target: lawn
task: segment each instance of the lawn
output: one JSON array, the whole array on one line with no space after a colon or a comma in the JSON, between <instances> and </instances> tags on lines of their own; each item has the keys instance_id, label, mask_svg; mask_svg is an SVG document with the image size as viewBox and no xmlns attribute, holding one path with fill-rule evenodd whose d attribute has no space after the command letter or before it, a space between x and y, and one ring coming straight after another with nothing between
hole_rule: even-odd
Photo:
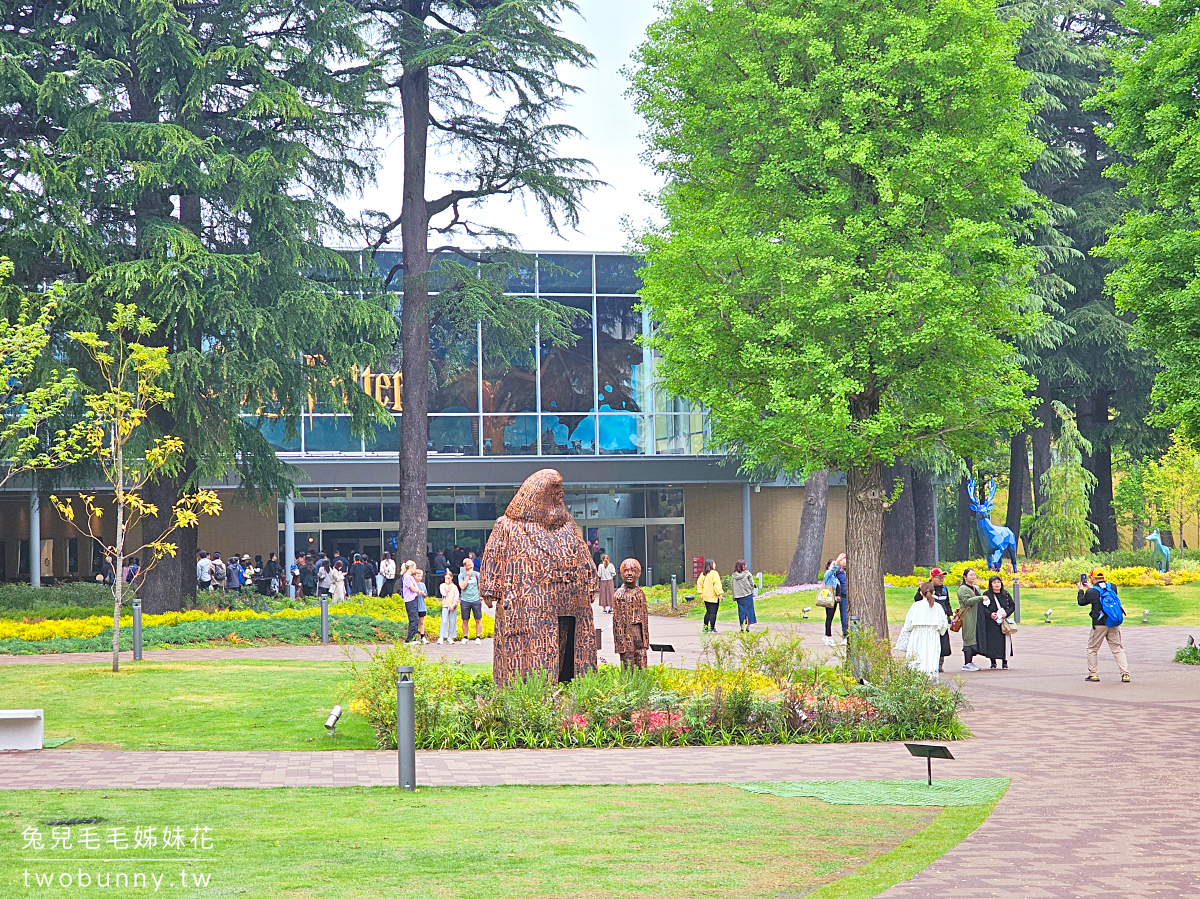
<instances>
[{"instance_id":1,"label":"lawn","mask_svg":"<svg viewBox=\"0 0 1200 899\"><path fill-rule=\"evenodd\" d=\"M1150 609L1149 625L1200 625L1200 583L1167 587L1155 586L1118 588L1126 614L1126 626L1141 626L1144 609ZM1051 623L1061 625L1089 625L1088 608L1078 606L1074 588L1021 588L1022 625L1044 625L1045 609L1052 609ZM809 620L824 623L824 609L815 606L815 593L790 593L764 596L756 601L756 617L763 622L793 622L801 620L802 608L810 605ZM897 626L902 623L915 594L915 588L887 588L888 621ZM729 600L722 603L718 615L718 625L737 627L737 604ZM693 601L685 617L700 619L703 615L703 604ZM1005 576L1005 584L1011 590L1011 578ZM952 597L957 585L951 587Z\"/></svg>"},{"instance_id":2,"label":"lawn","mask_svg":"<svg viewBox=\"0 0 1200 899\"><path fill-rule=\"evenodd\" d=\"M831 805L815 799L756 795L728 785L694 786L433 788L407 795L393 788L12 792L4 795L6 811L0 817L0 879L9 895L79 895L79 871L96 890L106 875L144 873L148 886L101 890L106 896L141 896L160 888L176 896L317 897L470 897L476 899L649 896L676 899L817 895L853 899L870 896L920 869L970 833L987 814L992 804L959 808ZM81 826L92 826L102 842L97 850L50 850L51 822L72 821L72 839L78 841ZM133 849L137 828L183 828L184 848ZM105 843L110 828L124 828L130 847L124 850ZM192 848L193 828L209 828L210 849ZM44 833L44 850L24 848L29 827ZM55 888L36 888L37 874L55 876Z\"/></svg>"},{"instance_id":3,"label":"lawn","mask_svg":"<svg viewBox=\"0 0 1200 899\"><path fill-rule=\"evenodd\" d=\"M0 667L0 693L7 707L46 709L46 738L73 737L70 748L253 750L374 749L376 737L365 719L344 711L333 737L329 737L322 726L332 706L339 701L338 687L348 679L343 663L252 660L221 660L217 661L124 663L118 675L103 665L9 665Z\"/></svg>"}]
</instances>

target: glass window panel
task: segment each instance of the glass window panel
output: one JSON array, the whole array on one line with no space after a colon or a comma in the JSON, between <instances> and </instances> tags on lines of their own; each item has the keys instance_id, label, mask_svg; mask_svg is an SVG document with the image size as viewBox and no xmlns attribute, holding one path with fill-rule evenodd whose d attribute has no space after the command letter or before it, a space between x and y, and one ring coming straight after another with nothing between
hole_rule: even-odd
<instances>
[{"instance_id":1,"label":"glass window panel","mask_svg":"<svg viewBox=\"0 0 1200 899\"><path fill-rule=\"evenodd\" d=\"M484 338L484 368L482 385L484 412L498 413L515 412L536 412L536 371L533 347L511 352L494 352L490 350L489 338L485 331Z\"/></svg>"},{"instance_id":2,"label":"glass window panel","mask_svg":"<svg viewBox=\"0 0 1200 899\"><path fill-rule=\"evenodd\" d=\"M78 573L79 569L79 542L78 538L68 538L67 568L68 573ZM2 554L4 549L3 544L0 544L0 554Z\"/></svg>"},{"instance_id":3,"label":"glass window panel","mask_svg":"<svg viewBox=\"0 0 1200 899\"><path fill-rule=\"evenodd\" d=\"M684 525L656 525L647 528L647 564L652 570L653 584L668 584L673 574L681 585L684 581Z\"/></svg>"},{"instance_id":4,"label":"glass window panel","mask_svg":"<svg viewBox=\"0 0 1200 899\"><path fill-rule=\"evenodd\" d=\"M641 314L633 308L635 298L599 297L597 301L597 318L598 406L601 411L641 411L643 390L643 349L636 341L641 337Z\"/></svg>"},{"instance_id":5,"label":"glass window panel","mask_svg":"<svg viewBox=\"0 0 1200 899\"><path fill-rule=\"evenodd\" d=\"M562 293L591 293L593 288L591 255L572 254L540 254L538 275L539 293L543 294Z\"/></svg>"},{"instance_id":6,"label":"glass window panel","mask_svg":"<svg viewBox=\"0 0 1200 899\"><path fill-rule=\"evenodd\" d=\"M306 416L304 420L305 430L305 453L341 452L362 452L362 445L360 440L351 434L350 420L349 416Z\"/></svg>"},{"instance_id":7,"label":"glass window panel","mask_svg":"<svg viewBox=\"0 0 1200 899\"><path fill-rule=\"evenodd\" d=\"M321 488L321 519L323 523L338 522L377 522L381 520L380 492L378 488L373 489L339 488Z\"/></svg>"},{"instance_id":8,"label":"glass window panel","mask_svg":"<svg viewBox=\"0 0 1200 899\"><path fill-rule=\"evenodd\" d=\"M376 424L372 426L372 431L367 435L365 444L367 452L382 452L395 453L399 451L400 445L400 423L402 418L398 415L394 415L391 426Z\"/></svg>"},{"instance_id":9,"label":"glass window panel","mask_svg":"<svg viewBox=\"0 0 1200 899\"><path fill-rule=\"evenodd\" d=\"M536 288L536 259L526 256L517 263L514 271L509 277L506 291L512 293L533 293Z\"/></svg>"},{"instance_id":10,"label":"glass window panel","mask_svg":"<svg viewBox=\"0 0 1200 899\"><path fill-rule=\"evenodd\" d=\"M645 492L641 490L632 491L615 491L611 493L599 492L591 495L595 497L596 503L597 517L606 519L629 518L645 518Z\"/></svg>"},{"instance_id":11,"label":"glass window panel","mask_svg":"<svg viewBox=\"0 0 1200 899\"><path fill-rule=\"evenodd\" d=\"M625 558L635 558L641 563L643 570L643 583L645 583L646 560L645 545L645 527L595 527L595 538L599 543L599 551L603 554L607 554L614 565L618 567Z\"/></svg>"},{"instance_id":12,"label":"glass window panel","mask_svg":"<svg viewBox=\"0 0 1200 899\"><path fill-rule=\"evenodd\" d=\"M518 415L516 416L484 416L484 455L537 455L538 424L536 415Z\"/></svg>"},{"instance_id":13,"label":"glass window panel","mask_svg":"<svg viewBox=\"0 0 1200 899\"><path fill-rule=\"evenodd\" d=\"M648 517L655 518L684 518L683 489L651 489L647 495Z\"/></svg>"},{"instance_id":14,"label":"glass window panel","mask_svg":"<svg viewBox=\"0 0 1200 899\"><path fill-rule=\"evenodd\" d=\"M290 439L286 435L286 422L280 418L263 418L258 424L260 431L271 447L278 452L299 452L301 448L301 442L299 432L299 422L296 423L296 435ZM257 423L254 418L248 417L244 420L252 427Z\"/></svg>"},{"instance_id":15,"label":"glass window panel","mask_svg":"<svg viewBox=\"0 0 1200 899\"><path fill-rule=\"evenodd\" d=\"M398 530L388 530L384 529L382 533L383 537L383 550L392 553L394 557L398 551Z\"/></svg>"},{"instance_id":16,"label":"glass window panel","mask_svg":"<svg viewBox=\"0 0 1200 899\"><path fill-rule=\"evenodd\" d=\"M625 455L638 454L644 452L644 425L643 416L636 414L607 414L601 413L598 417L599 423L600 453L604 455Z\"/></svg>"},{"instance_id":17,"label":"glass window panel","mask_svg":"<svg viewBox=\"0 0 1200 899\"><path fill-rule=\"evenodd\" d=\"M457 332L440 322L431 331L431 345L432 381L430 389L429 412L478 412L478 386L477 331L474 326Z\"/></svg>"},{"instance_id":18,"label":"glass window panel","mask_svg":"<svg viewBox=\"0 0 1200 899\"><path fill-rule=\"evenodd\" d=\"M453 456L477 456L479 452L478 436L479 418L474 416L429 416L429 425L428 450L433 454Z\"/></svg>"},{"instance_id":19,"label":"glass window panel","mask_svg":"<svg viewBox=\"0 0 1200 899\"><path fill-rule=\"evenodd\" d=\"M427 493L427 500L428 516L430 521L444 521L453 522L455 513L454 498L453 490L448 489L440 489L436 490L430 489ZM400 509L397 505L397 520Z\"/></svg>"},{"instance_id":20,"label":"glass window panel","mask_svg":"<svg viewBox=\"0 0 1200 899\"><path fill-rule=\"evenodd\" d=\"M636 271L644 265L643 261L634 257L622 255L599 255L595 257L596 273L596 287L598 293L635 294L641 289L642 282Z\"/></svg>"},{"instance_id":21,"label":"glass window panel","mask_svg":"<svg viewBox=\"0 0 1200 899\"><path fill-rule=\"evenodd\" d=\"M493 521L503 513L512 495L501 497L494 491L485 489L481 497L479 491L462 488L456 492L455 503L457 521Z\"/></svg>"},{"instance_id":22,"label":"glass window panel","mask_svg":"<svg viewBox=\"0 0 1200 899\"><path fill-rule=\"evenodd\" d=\"M595 419L593 415L559 415L543 414L541 418L541 439L543 455L593 455L595 451Z\"/></svg>"},{"instance_id":23,"label":"glass window panel","mask_svg":"<svg viewBox=\"0 0 1200 899\"><path fill-rule=\"evenodd\" d=\"M578 519L582 519L586 517L586 497L584 493L565 493L564 498L565 504L573 518Z\"/></svg>"},{"instance_id":24,"label":"glass window panel","mask_svg":"<svg viewBox=\"0 0 1200 899\"><path fill-rule=\"evenodd\" d=\"M394 488L383 488L382 493L382 511L384 523L396 523L399 519L399 491Z\"/></svg>"},{"instance_id":25,"label":"glass window panel","mask_svg":"<svg viewBox=\"0 0 1200 899\"><path fill-rule=\"evenodd\" d=\"M401 252L396 251L380 250L375 255L375 266L381 280L385 282L389 290L398 292L402 289L403 273Z\"/></svg>"},{"instance_id":26,"label":"glass window panel","mask_svg":"<svg viewBox=\"0 0 1200 899\"><path fill-rule=\"evenodd\" d=\"M305 488L300 490L298 495L294 499L294 522L299 523L319 523L319 491L315 488ZM285 504L281 499L278 503L278 522L283 525L285 518Z\"/></svg>"},{"instance_id":27,"label":"glass window panel","mask_svg":"<svg viewBox=\"0 0 1200 899\"><path fill-rule=\"evenodd\" d=\"M481 556L491 529L456 529L454 543L461 547L464 552L474 552L478 561ZM479 566L477 560L475 569L478 570Z\"/></svg>"},{"instance_id":28,"label":"glass window panel","mask_svg":"<svg viewBox=\"0 0 1200 899\"><path fill-rule=\"evenodd\" d=\"M698 455L704 452L705 425L703 416L698 413L682 415L659 415L654 418L656 454L683 454Z\"/></svg>"},{"instance_id":29,"label":"glass window panel","mask_svg":"<svg viewBox=\"0 0 1200 899\"><path fill-rule=\"evenodd\" d=\"M587 313L572 329L577 341L571 346L555 346L543 340L541 347L541 386L542 412L585 412L595 408L594 400L592 298L555 297L550 299L570 308Z\"/></svg>"}]
</instances>

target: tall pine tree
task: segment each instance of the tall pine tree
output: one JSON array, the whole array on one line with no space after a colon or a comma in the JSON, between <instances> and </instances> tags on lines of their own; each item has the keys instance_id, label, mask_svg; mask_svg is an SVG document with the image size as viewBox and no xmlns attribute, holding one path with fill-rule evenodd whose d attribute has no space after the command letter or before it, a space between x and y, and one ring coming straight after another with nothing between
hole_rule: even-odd
<instances>
[{"instance_id":1,"label":"tall pine tree","mask_svg":"<svg viewBox=\"0 0 1200 899\"><path fill-rule=\"evenodd\" d=\"M255 496L289 491L292 480L249 411L275 417L270 423L294 433L299 412L309 400L349 410L362 431L379 408L349 380L352 367L376 364L395 340L391 312L382 303L339 293L328 281L345 273L345 262L321 245L346 227L332 201L369 174L370 158L356 148L383 111L370 99L383 84L362 36L366 19L341 0L264 0L251 4L222 0L97 0L84 4L59 2L6 5L0 30L0 209L0 239L26 284L60 277L68 283L64 317L77 328L94 328L114 303L133 303L160 326L152 340L169 351L171 404L152 419L157 431L180 437L188 450L181 464L146 493L164 511L197 480L224 480L229 473ZM195 587L192 564L196 532L188 530L175 560L154 570L144 590L147 612L178 608L181 598Z\"/></svg>"}]
</instances>

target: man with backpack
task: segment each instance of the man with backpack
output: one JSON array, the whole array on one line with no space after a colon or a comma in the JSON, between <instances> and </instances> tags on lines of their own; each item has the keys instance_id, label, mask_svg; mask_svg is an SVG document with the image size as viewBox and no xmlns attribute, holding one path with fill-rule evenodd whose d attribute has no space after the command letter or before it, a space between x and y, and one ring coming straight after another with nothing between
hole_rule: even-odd
<instances>
[{"instance_id":1,"label":"man with backpack","mask_svg":"<svg viewBox=\"0 0 1200 899\"><path fill-rule=\"evenodd\" d=\"M1088 682L1099 682L1098 663L1098 651L1102 643L1107 641L1121 673L1121 681L1128 684L1131 680L1125 652L1122 646L1119 627L1124 618L1124 612L1115 588L1107 582L1102 569L1094 568L1086 578L1081 576L1077 601L1080 606L1091 606L1090 614L1093 624L1087 647ZM1086 586L1089 579L1092 586Z\"/></svg>"}]
</instances>

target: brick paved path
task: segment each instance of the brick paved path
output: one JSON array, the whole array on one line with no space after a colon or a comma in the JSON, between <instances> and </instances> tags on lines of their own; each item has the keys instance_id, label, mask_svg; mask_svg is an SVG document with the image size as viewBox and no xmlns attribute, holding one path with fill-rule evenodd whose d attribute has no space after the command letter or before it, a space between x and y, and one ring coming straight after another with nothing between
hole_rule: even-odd
<instances>
[{"instance_id":1,"label":"brick paved path","mask_svg":"<svg viewBox=\"0 0 1200 899\"><path fill-rule=\"evenodd\" d=\"M1102 684L1084 684L1083 648L1088 631L1082 628L1025 626L1018 635L1012 670L964 675L974 709L966 716L976 738L951 747L957 759L938 766L946 776L1010 775L1013 784L988 821L959 846L912 879L882 894L899 899L943 897L1200 897L1200 669L1173 665L1169 660L1189 629L1130 626L1124 634L1135 682L1121 685L1111 657L1101 656ZM418 779L425 784L741 782L757 780L918 777L923 767L896 744L829 746L419 753ZM53 750L48 752L0 754L0 788L81 788L391 784L397 779L393 752L118 752ZM819 641L819 629L804 625L805 635Z\"/></svg>"}]
</instances>

